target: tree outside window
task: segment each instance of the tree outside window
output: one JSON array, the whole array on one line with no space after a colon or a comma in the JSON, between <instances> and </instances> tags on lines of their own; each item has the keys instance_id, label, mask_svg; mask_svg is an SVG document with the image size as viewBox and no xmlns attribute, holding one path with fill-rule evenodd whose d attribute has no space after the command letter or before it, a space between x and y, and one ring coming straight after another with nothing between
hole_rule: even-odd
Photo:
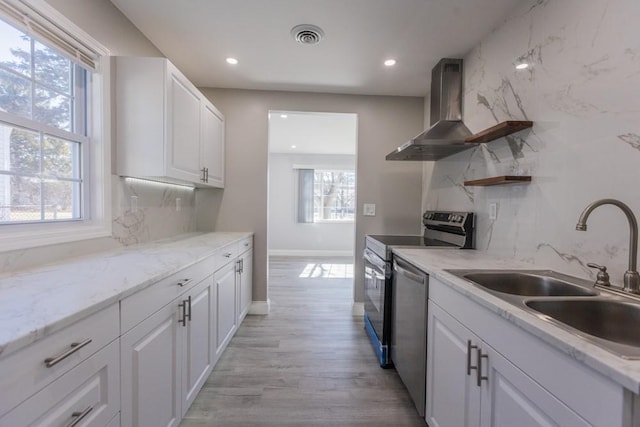
<instances>
[{"instance_id":1,"label":"tree outside window","mask_svg":"<svg viewBox=\"0 0 640 427\"><path fill-rule=\"evenodd\" d=\"M314 222L331 221L341 221L350 222L354 221L355 215L355 172L351 171L314 170L314 192L313 196L314 200Z\"/></svg>"},{"instance_id":2,"label":"tree outside window","mask_svg":"<svg viewBox=\"0 0 640 427\"><path fill-rule=\"evenodd\" d=\"M7 223L77 219L81 218L81 190L82 182L81 155L82 143L86 137L85 124L80 118L85 117L82 112L86 107L84 87L86 83L86 71L55 50L48 47L0 20L0 113L0 174L0 223Z\"/></svg>"}]
</instances>

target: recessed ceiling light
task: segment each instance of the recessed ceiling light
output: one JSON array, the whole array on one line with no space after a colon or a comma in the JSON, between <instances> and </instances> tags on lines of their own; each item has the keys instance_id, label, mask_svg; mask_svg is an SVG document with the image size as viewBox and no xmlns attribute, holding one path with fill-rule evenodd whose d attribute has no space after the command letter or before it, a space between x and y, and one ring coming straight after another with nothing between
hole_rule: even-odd
<instances>
[{"instance_id":1,"label":"recessed ceiling light","mask_svg":"<svg viewBox=\"0 0 640 427\"><path fill-rule=\"evenodd\" d=\"M292 150L293 149L297 148L297 146L295 145L291 145Z\"/></svg>"},{"instance_id":2,"label":"recessed ceiling light","mask_svg":"<svg viewBox=\"0 0 640 427\"><path fill-rule=\"evenodd\" d=\"M389 60L385 60L384 63L385 66L390 67L396 65L396 60L394 59L387 59Z\"/></svg>"},{"instance_id":3,"label":"recessed ceiling light","mask_svg":"<svg viewBox=\"0 0 640 427\"><path fill-rule=\"evenodd\" d=\"M520 63L515 66L516 69L521 70L525 69L529 67L529 64L527 63Z\"/></svg>"},{"instance_id":4,"label":"recessed ceiling light","mask_svg":"<svg viewBox=\"0 0 640 427\"><path fill-rule=\"evenodd\" d=\"M234 65L238 64L238 60L236 58L229 57L225 59L228 64Z\"/></svg>"},{"instance_id":5,"label":"recessed ceiling light","mask_svg":"<svg viewBox=\"0 0 640 427\"><path fill-rule=\"evenodd\" d=\"M284 119L285 119L289 116L286 114L281 114L280 117Z\"/></svg>"}]
</instances>

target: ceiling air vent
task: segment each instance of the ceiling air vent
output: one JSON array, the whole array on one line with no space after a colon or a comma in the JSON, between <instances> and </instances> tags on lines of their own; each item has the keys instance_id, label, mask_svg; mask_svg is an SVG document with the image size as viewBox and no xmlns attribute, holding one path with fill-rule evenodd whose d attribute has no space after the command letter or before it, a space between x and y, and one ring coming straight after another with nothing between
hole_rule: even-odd
<instances>
[{"instance_id":1,"label":"ceiling air vent","mask_svg":"<svg viewBox=\"0 0 640 427\"><path fill-rule=\"evenodd\" d=\"M314 45L320 42L324 38L324 33L322 29L314 25L306 24L301 24L303 25L298 25L292 28L291 33L292 37L299 43L307 45Z\"/></svg>"}]
</instances>

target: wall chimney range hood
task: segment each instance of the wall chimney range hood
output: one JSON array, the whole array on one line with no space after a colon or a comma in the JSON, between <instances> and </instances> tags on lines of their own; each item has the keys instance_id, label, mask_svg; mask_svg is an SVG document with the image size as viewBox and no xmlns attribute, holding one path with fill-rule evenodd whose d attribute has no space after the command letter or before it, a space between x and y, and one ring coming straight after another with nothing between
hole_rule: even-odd
<instances>
[{"instance_id":1,"label":"wall chimney range hood","mask_svg":"<svg viewBox=\"0 0 640 427\"><path fill-rule=\"evenodd\" d=\"M462 121L462 80L463 76L462 59L456 59L444 58L439 61L432 71L430 114L431 127L387 155L385 160L404 160L431 161L440 159L471 148L474 144L466 143L464 139L472 134Z\"/></svg>"}]
</instances>

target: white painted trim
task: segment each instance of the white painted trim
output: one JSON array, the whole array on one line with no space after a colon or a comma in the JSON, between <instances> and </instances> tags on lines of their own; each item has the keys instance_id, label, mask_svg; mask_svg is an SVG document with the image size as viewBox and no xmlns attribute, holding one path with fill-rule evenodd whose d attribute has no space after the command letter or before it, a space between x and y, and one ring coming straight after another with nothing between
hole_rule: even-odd
<instances>
[{"instance_id":1,"label":"white painted trim","mask_svg":"<svg viewBox=\"0 0 640 427\"><path fill-rule=\"evenodd\" d=\"M270 300L266 300L268 301L252 301L251 305L247 314L250 315L268 315L270 311Z\"/></svg>"},{"instance_id":2,"label":"white painted trim","mask_svg":"<svg viewBox=\"0 0 640 427\"><path fill-rule=\"evenodd\" d=\"M352 316L363 317L364 315L364 303L360 302L353 302L352 307Z\"/></svg>"},{"instance_id":3,"label":"white painted trim","mask_svg":"<svg viewBox=\"0 0 640 427\"><path fill-rule=\"evenodd\" d=\"M323 257L328 257L332 256L341 257L350 257L354 256L354 252L347 250L284 250L270 249L268 252L270 256L281 256L304 257L316 256Z\"/></svg>"}]
</instances>

